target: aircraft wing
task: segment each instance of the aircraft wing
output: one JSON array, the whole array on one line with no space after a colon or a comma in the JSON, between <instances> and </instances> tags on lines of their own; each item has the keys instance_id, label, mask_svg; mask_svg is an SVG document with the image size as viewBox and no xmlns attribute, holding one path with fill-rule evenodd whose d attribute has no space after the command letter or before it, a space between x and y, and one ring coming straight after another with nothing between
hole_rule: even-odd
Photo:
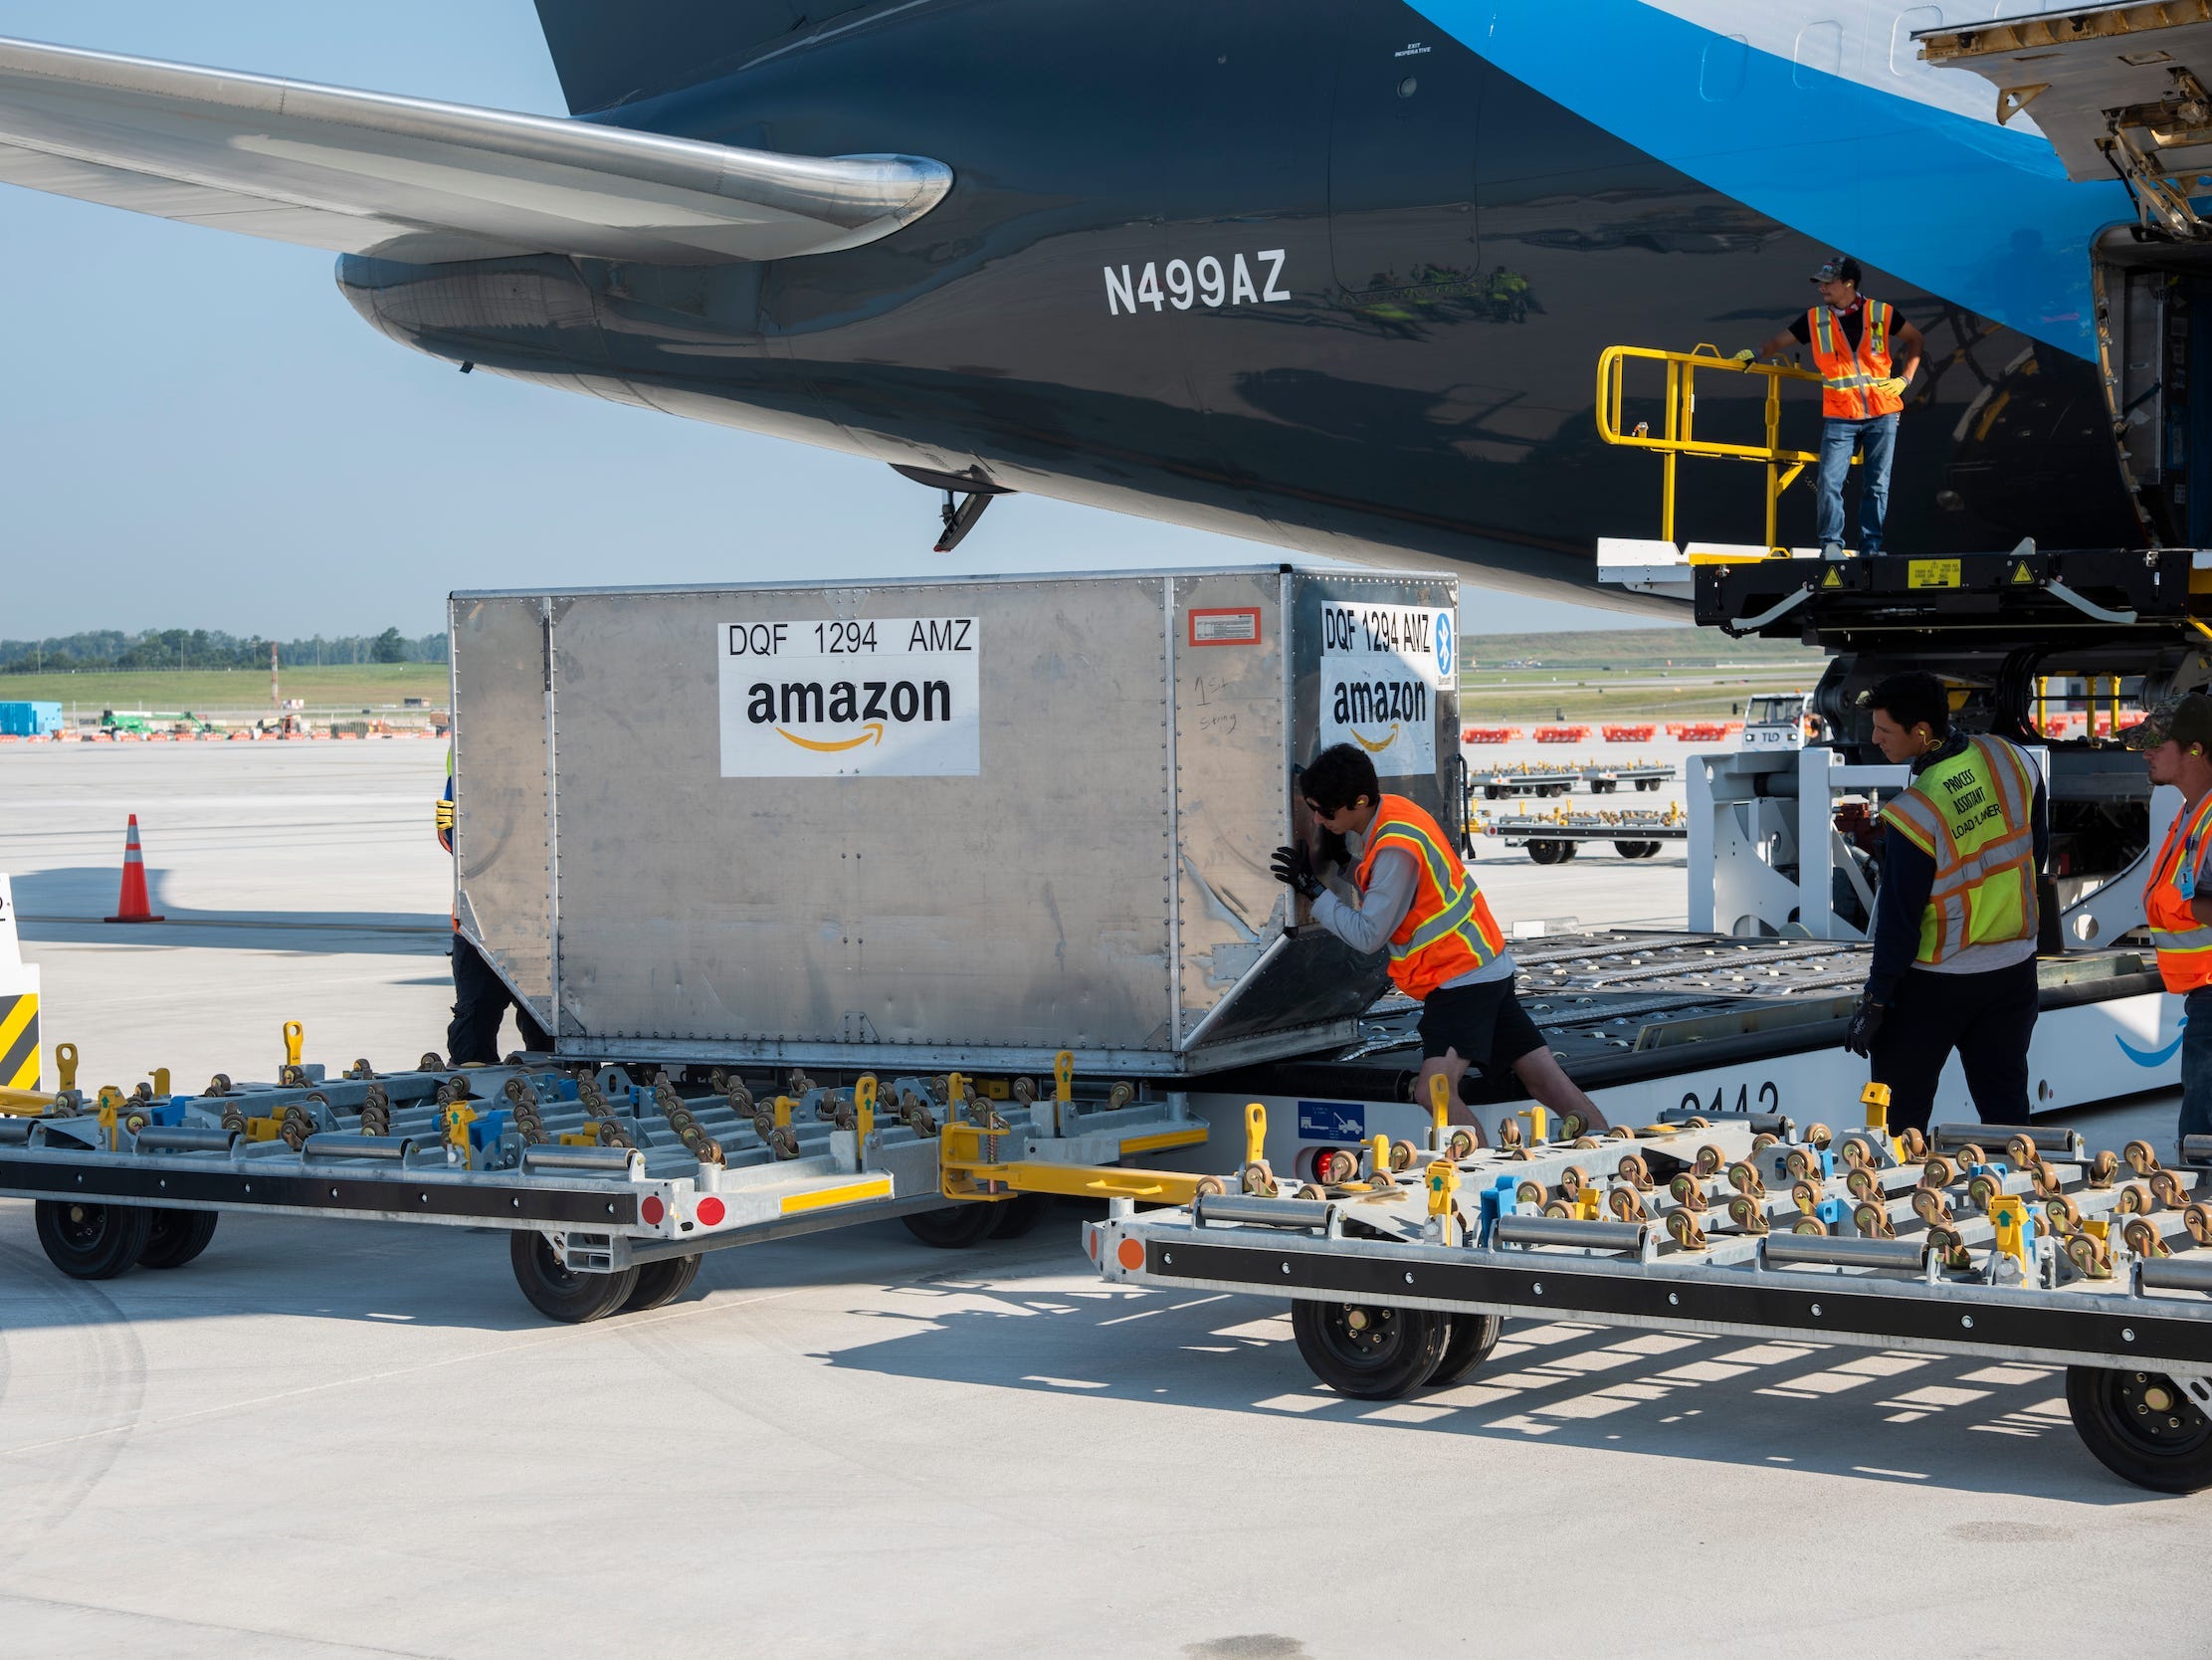
<instances>
[{"instance_id":1,"label":"aircraft wing","mask_svg":"<svg viewBox=\"0 0 2212 1660\"><path fill-rule=\"evenodd\" d=\"M846 249L879 239L927 213L950 188L951 170L928 158L889 155L816 158L737 148L567 119L532 116L0 39L0 181L282 242L423 263L547 253L684 265L776 259Z\"/></svg>"}]
</instances>

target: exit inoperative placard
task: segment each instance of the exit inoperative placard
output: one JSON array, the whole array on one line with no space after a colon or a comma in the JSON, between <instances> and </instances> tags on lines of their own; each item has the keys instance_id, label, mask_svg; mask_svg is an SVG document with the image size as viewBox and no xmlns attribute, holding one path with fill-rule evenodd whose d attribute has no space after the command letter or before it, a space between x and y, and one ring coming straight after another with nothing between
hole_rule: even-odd
<instances>
[{"instance_id":1,"label":"exit inoperative placard","mask_svg":"<svg viewBox=\"0 0 2212 1660\"><path fill-rule=\"evenodd\" d=\"M973 617L726 621L718 629L721 775L730 778L862 776L975 776L980 774L979 620Z\"/></svg>"}]
</instances>

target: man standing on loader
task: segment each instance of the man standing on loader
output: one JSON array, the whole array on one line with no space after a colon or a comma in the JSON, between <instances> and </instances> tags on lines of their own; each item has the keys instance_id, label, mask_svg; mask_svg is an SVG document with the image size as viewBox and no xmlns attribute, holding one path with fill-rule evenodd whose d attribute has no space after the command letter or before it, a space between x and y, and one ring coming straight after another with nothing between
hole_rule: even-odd
<instances>
[{"instance_id":1,"label":"man standing on loader","mask_svg":"<svg viewBox=\"0 0 2212 1660\"><path fill-rule=\"evenodd\" d=\"M1576 1114L1589 1131L1606 1127L1601 1113L1565 1073L1516 998L1513 958L1479 887L1437 821L1410 798L1382 792L1372 760L1351 744L1325 748L1296 781L1319 829L1342 841L1355 862L1349 874L1360 898L1350 903L1326 887L1305 845L1278 849L1271 864L1274 876L1312 904L1312 921L1364 955L1388 947L1390 976L1401 990L1420 1001L1423 1060L1412 1098L1426 1107L1432 1077L1441 1074L1451 1082L1453 1121L1481 1128L1459 1102L1459 1083L1472 1064L1496 1082L1509 1070L1535 1100L1555 1112Z\"/></svg>"},{"instance_id":2,"label":"man standing on loader","mask_svg":"<svg viewBox=\"0 0 2212 1660\"><path fill-rule=\"evenodd\" d=\"M1736 353L1739 361L1779 356L1795 343L1809 346L1823 377L1823 420L1816 503L1816 530L1824 558L1843 556L1845 528L1843 487L1856 451L1862 460L1859 553L1867 557L1881 553L1896 436L1905 391L1919 369L1924 344L1922 334L1885 302L1860 297L1862 272L1857 260L1837 253L1811 277L1819 297L1815 305L1783 330L1753 349Z\"/></svg>"}]
</instances>

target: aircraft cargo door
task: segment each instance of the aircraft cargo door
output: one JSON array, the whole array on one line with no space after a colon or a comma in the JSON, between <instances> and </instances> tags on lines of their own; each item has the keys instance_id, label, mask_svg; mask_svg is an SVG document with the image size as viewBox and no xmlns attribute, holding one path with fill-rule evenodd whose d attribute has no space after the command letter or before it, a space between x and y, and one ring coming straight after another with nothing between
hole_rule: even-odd
<instances>
[{"instance_id":1,"label":"aircraft cargo door","mask_svg":"<svg viewBox=\"0 0 2212 1660\"><path fill-rule=\"evenodd\" d=\"M1351 6L1335 84L1330 152L1330 225L1334 275L1341 290L1419 313L1423 307L1462 297L1480 278L1474 198L1480 60L1440 30L1409 40L1405 30L1419 18L1403 6L1361 3Z\"/></svg>"}]
</instances>

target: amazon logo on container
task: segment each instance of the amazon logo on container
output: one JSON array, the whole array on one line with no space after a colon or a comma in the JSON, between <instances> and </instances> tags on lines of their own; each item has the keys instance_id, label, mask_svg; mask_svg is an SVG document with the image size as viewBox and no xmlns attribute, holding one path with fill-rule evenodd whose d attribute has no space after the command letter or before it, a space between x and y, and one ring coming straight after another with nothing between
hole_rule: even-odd
<instances>
[{"instance_id":1,"label":"amazon logo on container","mask_svg":"<svg viewBox=\"0 0 2212 1660\"><path fill-rule=\"evenodd\" d=\"M720 687L723 776L976 775L979 768L978 622L971 617L737 622L723 625Z\"/></svg>"}]
</instances>

